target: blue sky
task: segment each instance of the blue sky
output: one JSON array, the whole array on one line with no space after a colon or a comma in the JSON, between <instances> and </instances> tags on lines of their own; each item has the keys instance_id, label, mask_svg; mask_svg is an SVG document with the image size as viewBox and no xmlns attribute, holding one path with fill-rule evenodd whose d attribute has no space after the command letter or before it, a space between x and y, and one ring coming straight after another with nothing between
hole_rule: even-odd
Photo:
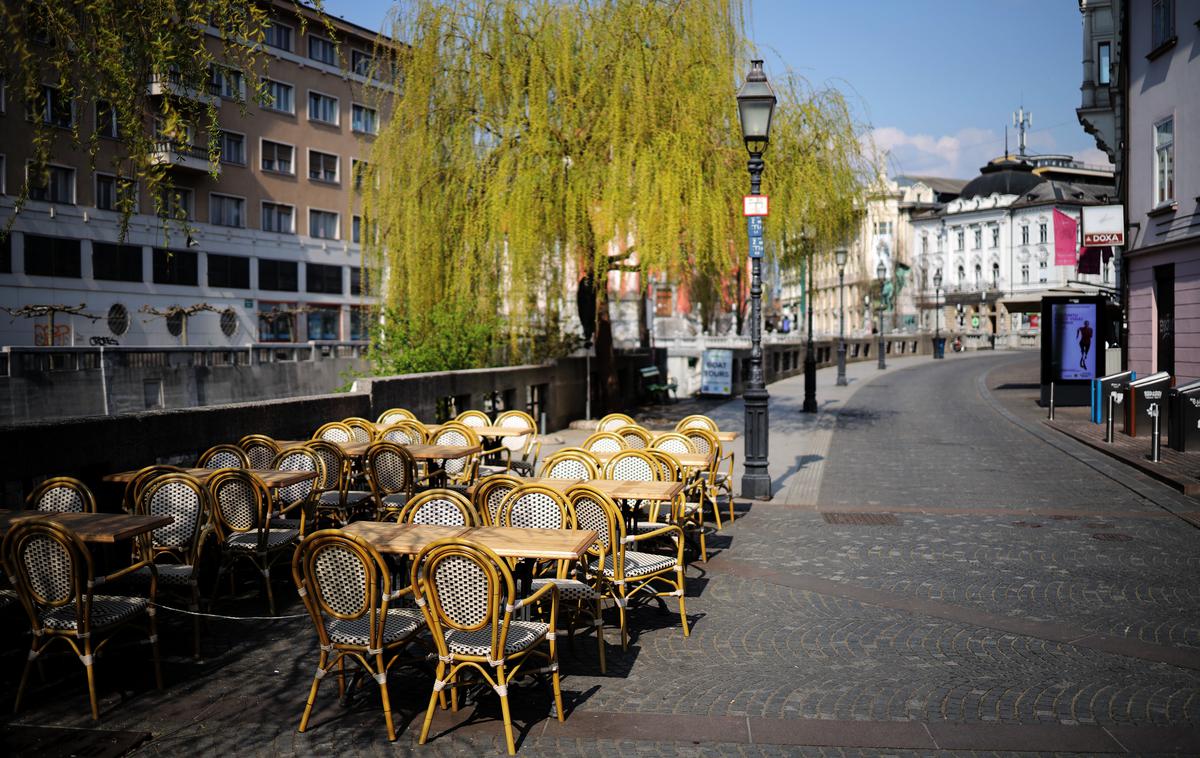
<instances>
[{"instance_id":1,"label":"blue sky","mask_svg":"<svg viewBox=\"0 0 1200 758\"><path fill-rule=\"evenodd\" d=\"M815 84L837 86L851 97L861 120L871 127L876 145L889 153L889 172L971 178L985 161L1004 152L1004 126L1020 104L1033 113L1033 129L1028 138L1030 152L1067 152L1091 163L1107 163L1075 119L1081 76L1081 21L1076 0L747 0L747 32L767 60L767 73L792 68ZM376 30L393 4L390 0L325 0L326 11ZM1015 152L1016 136L1009 134Z\"/></svg>"}]
</instances>

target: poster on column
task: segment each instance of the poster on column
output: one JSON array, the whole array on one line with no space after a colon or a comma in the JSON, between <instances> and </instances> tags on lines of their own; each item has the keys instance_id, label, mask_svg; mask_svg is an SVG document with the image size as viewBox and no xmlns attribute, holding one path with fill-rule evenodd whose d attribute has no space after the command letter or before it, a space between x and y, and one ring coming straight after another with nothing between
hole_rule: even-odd
<instances>
[{"instance_id":1,"label":"poster on column","mask_svg":"<svg viewBox=\"0 0 1200 758\"><path fill-rule=\"evenodd\" d=\"M732 392L733 351L726 349L705 349L702 357L700 394L705 395L715 395L730 396Z\"/></svg>"},{"instance_id":2,"label":"poster on column","mask_svg":"<svg viewBox=\"0 0 1200 758\"><path fill-rule=\"evenodd\" d=\"M1104 347L1097 344L1097 307L1095 303L1054 303L1051 308L1054 349L1054 376L1058 381L1081 380L1091 380L1097 377L1096 364L1098 351Z\"/></svg>"}]
</instances>

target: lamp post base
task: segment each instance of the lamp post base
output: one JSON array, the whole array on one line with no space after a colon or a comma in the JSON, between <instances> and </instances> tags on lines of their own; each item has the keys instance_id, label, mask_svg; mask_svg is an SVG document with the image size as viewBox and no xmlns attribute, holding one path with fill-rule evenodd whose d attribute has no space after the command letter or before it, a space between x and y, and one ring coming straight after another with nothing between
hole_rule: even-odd
<instances>
[{"instance_id":1,"label":"lamp post base","mask_svg":"<svg viewBox=\"0 0 1200 758\"><path fill-rule=\"evenodd\" d=\"M747 465L746 470L741 480L741 497L745 499L772 500L772 484L771 479L765 468L752 472Z\"/></svg>"},{"instance_id":2,"label":"lamp post base","mask_svg":"<svg viewBox=\"0 0 1200 758\"><path fill-rule=\"evenodd\" d=\"M741 487L742 497L746 498L770 500L771 496L771 481L768 468L769 448L769 394L765 387L750 386L742 393L745 409L745 442L744 471Z\"/></svg>"},{"instance_id":3,"label":"lamp post base","mask_svg":"<svg viewBox=\"0 0 1200 758\"><path fill-rule=\"evenodd\" d=\"M802 408L802 412L809 413L816 413L818 410L816 394L816 384L817 362L810 343L809 349L806 354L804 363L805 391Z\"/></svg>"},{"instance_id":4,"label":"lamp post base","mask_svg":"<svg viewBox=\"0 0 1200 758\"><path fill-rule=\"evenodd\" d=\"M846 346L843 339L839 344L837 354L837 373L836 386L847 386L848 384L846 373Z\"/></svg>"}]
</instances>

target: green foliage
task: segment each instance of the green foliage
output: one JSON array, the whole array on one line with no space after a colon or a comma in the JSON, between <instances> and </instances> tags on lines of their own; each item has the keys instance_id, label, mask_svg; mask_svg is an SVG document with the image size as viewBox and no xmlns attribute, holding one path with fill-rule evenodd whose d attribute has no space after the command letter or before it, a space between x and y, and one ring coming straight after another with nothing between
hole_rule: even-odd
<instances>
[{"instance_id":1,"label":"green foliage","mask_svg":"<svg viewBox=\"0 0 1200 758\"><path fill-rule=\"evenodd\" d=\"M387 375L456 370L491 365L497 342L498 324L495 318L488 318L448 301L434 305L426 315L384 306L383 311L383 326L376 325L372 339L372 364L377 375Z\"/></svg>"}]
</instances>

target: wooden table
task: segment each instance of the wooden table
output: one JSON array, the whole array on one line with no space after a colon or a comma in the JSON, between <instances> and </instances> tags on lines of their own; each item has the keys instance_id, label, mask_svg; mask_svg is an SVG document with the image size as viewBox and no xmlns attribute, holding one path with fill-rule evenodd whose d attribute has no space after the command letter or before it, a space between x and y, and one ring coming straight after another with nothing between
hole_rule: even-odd
<instances>
[{"instance_id":1,"label":"wooden table","mask_svg":"<svg viewBox=\"0 0 1200 758\"><path fill-rule=\"evenodd\" d=\"M173 517L162 515L141 515L105 513L57 513L29 510L31 511L0 511L0 534L4 533L14 523L36 518L47 518L61 523L73 531L85 542L102 543L113 543L139 535L167 525L173 522Z\"/></svg>"},{"instance_id":2,"label":"wooden table","mask_svg":"<svg viewBox=\"0 0 1200 758\"><path fill-rule=\"evenodd\" d=\"M359 442L353 441L341 442L329 440L324 440L336 446L348 457L354 458L363 456L372 443L370 442ZM290 447L302 445L315 440L276 440L282 451Z\"/></svg>"},{"instance_id":3,"label":"wooden table","mask_svg":"<svg viewBox=\"0 0 1200 758\"><path fill-rule=\"evenodd\" d=\"M482 445L460 445L426 444L422 443L402 446L417 460L440 460L461 458L482 451Z\"/></svg>"},{"instance_id":4,"label":"wooden table","mask_svg":"<svg viewBox=\"0 0 1200 758\"><path fill-rule=\"evenodd\" d=\"M244 469L259 478L268 489L274 489L291 485L316 478L316 472L294 471L284 471L272 469ZM102 481L121 483L129 483L141 470L134 470L105 475ZM188 468L181 471L203 482L220 469L198 468Z\"/></svg>"},{"instance_id":5,"label":"wooden table","mask_svg":"<svg viewBox=\"0 0 1200 758\"><path fill-rule=\"evenodd\" d=\"M467 527L403 524L369 521L356 521L347 525L343 530L369 541L380 553L396 555L415 555L425 546L437 540L457 537L467 530Z\"/></svg>"},{"instance_id":6,"label":"wooden table","mask_svg":"<svg viewBox=\"0 0 1200 758\"><path fill-rule=\"evenodd\" d=\"M718 440L724 442L735 441L738 437L738 433L730 431L720 431L715 433ZM666 434L677 432L673 429L648 429L648 431L657 438Z\"/></svg>"},{"instance_id":7,"label":"wooden table","mask_svg":"<svg viewBox=\"0 0 1200 758\"><path fill-rule=\"evenodd\" d=\"M483 426L469 426L478 436L493 438L498 437L519 436L535 434L536 430L526 427L510 427L490 425ZM423 424L424 428L431 433L435 433L440 430L443 425L439 424Z\"/></svg>"},{"instance_id":8,"label":"wooden table","mask_svg":"<svg viewBox=\"0 0 1200 758\"><path fill-rule=\"evenodd\" d=\"M662 502L669 502L685 490L684 482L664 482L621 480L593 479L584 483L607 494L620 504L630 534L633 534L636 527L636 505L639 501L646 500Z\"/></svg>"},{"instance_id":9,"label":"wooden table","mask_svg":"<svg viewBox=\"0 0 1200 758\"><path fill-rule=\"evenodd\" d=\"M712 456L699 453L678 453L667 451L661 451L675 459L681 466L689 468L706 468L711 464ZM626 451L599 451L590 453L602 464L605 464L620 452L627 452Z\"/></svg>"},{"instance_id":10,"label":"wooden table","mask_svg":"<svg viewBox=\"0 0 1200 758\"><path fill-rule=\"evenodd\" d=\"M556 560L572 560L581 558L599 536L595 530L543 529L492 526L478 527L461 527L403 524L383 522L357 521L345 526L344 531L364 538L382 553L400 555L415 555L427 545L439 539L456 538L469 540L488 547L501 557Z\"/></svg>"},{"instance_id":11,"label":"wooden table","mask_svg":"<svg viewBox=\"0 0 1200 758\"><path fill-rule=\"evenodd\" d=\"M585 481L577 478L552 478L532 477L530 478L520 478L520 487L529 484L538 485L552 489L564 495L570 487ZM469 487L468 492L469 497L473 497L476 490L483 482L487 481L485 477Z\"/></svg>"}]
</instances>

